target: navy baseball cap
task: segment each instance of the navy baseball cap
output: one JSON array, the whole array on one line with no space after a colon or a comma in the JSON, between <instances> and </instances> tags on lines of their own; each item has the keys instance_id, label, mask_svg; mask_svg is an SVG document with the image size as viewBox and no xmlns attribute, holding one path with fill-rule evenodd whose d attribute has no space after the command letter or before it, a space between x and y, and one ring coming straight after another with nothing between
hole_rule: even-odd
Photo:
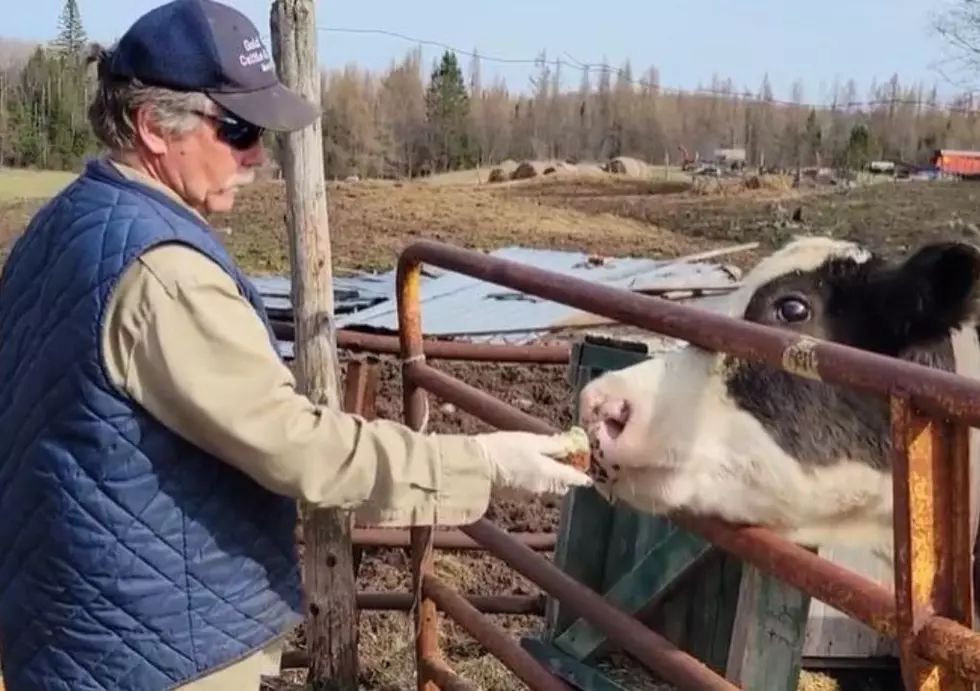
<instances>
[{"instance_id":1,"label":"navy baseball cap","mask_svg":"<svg viewBox=\"0 0 980 691\"><path fill-rule=\"evenodd\" d=\"M173 0L146 13L135 22L116 44L107 67L111 76L138 79L146 84L181 91L203 92L232 114L257 126L277 132L295 131L314 123L320 110L297 93L284 86L278 79L271 53L265 46L255 25L241 12L213 0Z\"/></svg>"}]
</instances>

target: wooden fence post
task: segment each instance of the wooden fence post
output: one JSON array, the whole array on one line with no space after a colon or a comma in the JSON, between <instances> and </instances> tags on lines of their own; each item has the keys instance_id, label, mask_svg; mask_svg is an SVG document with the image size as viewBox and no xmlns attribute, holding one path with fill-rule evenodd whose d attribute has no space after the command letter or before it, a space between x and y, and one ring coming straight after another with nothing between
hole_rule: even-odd
<instances>
[{"instance_id":1,"label":"wooden fence post","mask_svg":"<svg viewBox=\"0 0 980 691\"><path fill-rule=\"evenodd\" d=\"M300 390L315 402L334 408L340 407L339 373L334 318L332 267L323 162L321 121L297 132L279 136L286 192L292 300L295 323L295 370ZM314 688L335 691L357 691L357 619L350 516L347 512L300 507L304 538L304 585L307 597L306 638L310 660L308 682ZM314 0L277 0L273 3L270 18L274 57L282 82L319 106L321 85L316 47L317 37Z\"/></svg>"}]
</instances>

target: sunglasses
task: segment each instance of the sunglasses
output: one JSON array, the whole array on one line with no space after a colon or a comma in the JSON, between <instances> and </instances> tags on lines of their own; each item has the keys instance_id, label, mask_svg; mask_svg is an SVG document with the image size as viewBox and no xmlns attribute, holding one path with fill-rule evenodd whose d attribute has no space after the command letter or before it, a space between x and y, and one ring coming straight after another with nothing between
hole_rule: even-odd
<instances>
[{"instance_id":1,"label":"sunglasses","mask_svg":"<svg viewBox=\"0 0 980 691\"><path fill-rule=\"evenodd\" d=\"M260 140L264 133L264 129L231 114L224 114L218 115L201 111L194 111L194 114L211 121L216 124L216 135L218 139L231 147L240 151L245 151L255 146Z\"/></svg>"}]
</instances>

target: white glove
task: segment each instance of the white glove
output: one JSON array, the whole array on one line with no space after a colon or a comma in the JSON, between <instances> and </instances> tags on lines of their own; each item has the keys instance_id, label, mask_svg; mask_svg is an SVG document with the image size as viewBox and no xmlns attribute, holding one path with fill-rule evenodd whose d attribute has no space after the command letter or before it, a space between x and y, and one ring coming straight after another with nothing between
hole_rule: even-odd
<instances>
[{"instance_id":1,"label":"white glove","mask_svg":"<svg viewBox=\"0 0 980 691\"><path fill-rule=\"evenodd\" d=\"M553 459L565 457L570 451L568 440L560 435L542 435L524 432L494 432L475 436L475 440L483 449L491 464L493 475L493 486L495 490L508 490L535 495L546 494L564 494L573 486L587 486L592 484L592 479L585 473Z\"/></svg>"}]
</instances>

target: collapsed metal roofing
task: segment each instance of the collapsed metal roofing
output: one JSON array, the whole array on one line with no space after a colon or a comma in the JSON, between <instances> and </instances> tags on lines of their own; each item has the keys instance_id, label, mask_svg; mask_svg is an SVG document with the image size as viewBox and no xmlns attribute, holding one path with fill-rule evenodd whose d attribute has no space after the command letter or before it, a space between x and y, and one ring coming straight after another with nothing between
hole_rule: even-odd
<instances>
[{"instance_id":1,"label":"collapsed metal roofing","mask_svg":"<svg viewBox=\"0 0 980 691\"><path fill-rule=\"evenodd\" d=\"M464 338L471 341L525 343L539 337L543 330L574 324L586 314L571 307L518 292L468 276L427 268L421 287L423 333L427 336ZM734 281L732 274L721 265L703 262L678 263L676 259L608 258L601 262L591 261L587 253L508 247L488 253L493 256L620 289L640 290L728 285ZM395 291L395 271L378 274L363 274L335 279L335 310L338 328L363 328L371 330L397 332L398 324ZM262 277L255 280L271 313L291 319L289 280L284 277ZM285 355L291 354L292 343L282 343Z\"/></svg>"}]
</instances>

